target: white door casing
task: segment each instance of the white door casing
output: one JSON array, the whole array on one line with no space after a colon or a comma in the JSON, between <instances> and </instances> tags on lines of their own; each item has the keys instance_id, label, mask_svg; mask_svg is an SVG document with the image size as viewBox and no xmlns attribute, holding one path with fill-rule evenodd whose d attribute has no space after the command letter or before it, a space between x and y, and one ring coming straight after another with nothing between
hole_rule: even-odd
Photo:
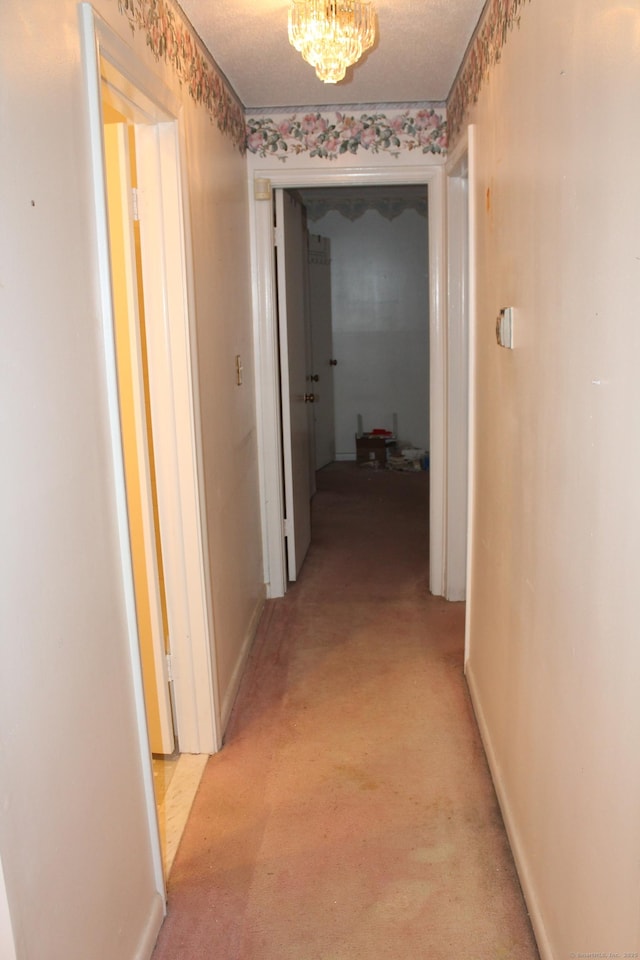
<instances>
[{"instance_id":1,"label":"white door casing","mask_svg":"<svg viewBox=\"0 0 640 960\"><path fill-rule=\"evenodd\" d=\"M446 288L444 232L444 170L442 165L405 166L395 165L332 169L260 164L259 173L250 168L250 219L253 257L254 333L256 348L256 385L258 398L258 437L264 554L264 574L269 598L283 596L286 590L286 567L282 535L283 506L278 375L277 309L273 257L273 222L267 187L278 188L394 184L425 184L429 197L429 234L430 438L430 590L436 595L443 595L446 545L446 336L444 302Z\"/></svg>"},{"instance_id":2,"label":"white door casing","mask_svg":"<svg viewBox=\"0 0 640 960\"><path fill-rule=\"evenodd\" d=\"M119 417L119 407L108 230L108 214L106 202L106 178L103 143L102 86L101 55L112 48L117 52L121 43L95 14L90 4L84 2L80 7L82 47L87 85L87 104L89 123L93 196L96 214L98 288L105 358L106 385L114 472L114 481L124 594L141 765L144 785L151 854L160 914L156 921L159 927L165 912L166 895L144 697L144 690L139 651L132 560L129 541L126 488Z\"/></svg>"},{"instance_id":3,"label":"white door casing","mask_svg":"<svg viewBox=\"0 0 640 960\"><path fill-rule=\"evenodd\" d=\"M179 149L175 120L150 124L136 124L136 145L139 184L138 194L152 422L162 425L153 438L158 482L158 509L163 553L178 741L180 752L213 753L220 746L215 669L209 641L213 626L208 614L208 583L197 469L199 453L195 429L195 393L192 373L186 271Z\"/></svg>"},{"instance_id":4,"label":"white door casing","mask_svg":"<svg viewBox=\"0 0 640 960\"><path fill-rule=\"evenodd\" d=\"M297 579L311 541L309 454L309 413L305 397L311 392L307 376L307 327L305 315L305 289L307 246L303 211L298 201L291 195L279 189L275 194L278 297L283 460L288 577L292 582Z\"/></svg>"},{"instance_id":5,"label":"white door casing","mask_svg":"<svg viewBox=\"0 0 640 960\"><path fill-rule=\"evenodd\" d=\"M466 137L462 137L448 160L446 168L447 218L447 439L446 447L447 501L446 529L447 533L444 579L444 596L450 600L462 600L466 599L468 519L467 501L468 497L469 395L469 310L470 260L468 150Z\"/></svg>"},{"instance_id":6,"label":"white door casing","mask_svg":"<svg viewBox=\"0 0 640 960\"><path fill-rule=\"evenodd\" d=\"M179 502L181 523L173 532L173 548L181 553L181 560L165 570L166 579L174 578L189 629L172 637L172 648L181 665L174 685L185 693L176 705L180 749L190 753L215 753L221 743L211 608L205 531L200 506L204 502L198 434L199 412L197 404L196 369L192 366L190 316L194 299L188 243L188 210L183 204L181 157L185 149L178 99L95 12L89 3L80 3L79 14L86 85L93 201L96 221L96 298L103 331L106 402L109 416L114 488L137 728L150 840L150 851L158 896L158 925L164 912L165 890L140 662L119 416L103 144L102 85L106 84L121 97L121 106L130 108L132 121L158 125L158 160L163 204L161 278L166 304L162 329L171 383L171 422L163 433L177 452L176 459L159 457L158 470L167 469L166 487ZM158 931L149 923L149 955Z\"/></svg>"},{"instance_id":7,"label":"white door casing","mask_svg":"<svg viewBox=\"0 0 640 960\"><path fill-rule=\"evenodd\" d=\"M114 290L114 320L117 329L116 336L121 417L132 417L133 450L123 443L128 505L132 496L138 501L142 534L141 542L130 532L135 565L135 550L142 552L143 582L136 582L136 601L141 648L141 657L151 752L171 755L175 747L172 711L166 656L160 573L150 461L151 439L148 433L143 352L141 340L141 316L136 277L136 261L132 207L132 195L127 123L107 124L104 130L111 253L113 280L120 286L120 297ZM141 606L148 616L148 633L140 622ZM130 388L131 409L121 392ZM123 439L128 425L121 423ZM130 516L130 526L137 518ZM129 490L135 484L136 492ZM120 309L121 317L115 316Z\"/></svg>"},{"instance_id":8,"label":"white door casing","mask_svg":"<svg viewBox=\"0 0 640 960\"><path fill-rule=\"evenodd\" d=\"M467 462L468 466L467 487L467 534L466 541L467 555L466 578L465 631L465 670L469 659L470 647L470 628L473 600L472 565L474 530L474 519L476 507L476 493L472 466L476 461L477 438L475 424L474 400L477 388L476 381L477 295L477 276L476 213L477 207L476 125L470 124L460 142L459 149L466 158L467 195L468 281L467 304L468 330L468 371Z\"/></svg>"}]
</instances>

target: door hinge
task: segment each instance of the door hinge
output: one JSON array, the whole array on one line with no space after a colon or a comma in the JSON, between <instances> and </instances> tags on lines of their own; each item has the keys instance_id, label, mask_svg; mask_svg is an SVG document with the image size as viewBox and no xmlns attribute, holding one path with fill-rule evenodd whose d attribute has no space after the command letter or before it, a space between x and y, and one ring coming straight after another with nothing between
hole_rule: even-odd
<instances>
[{"instance_id":1,"label":"door hinge","mask_svg":"<svg viewBox=\"0 0 640 960\"><path fill-rule=\"evenodd\" d=\"M170 683L174 681L173 665L172 653L165 654L167 670L167 679Z\"/></svg>"},{"instance_id":2,"label":"door hinge","mask_svg":"<svg viewBox=\"0 0 640 960\"><path fill-rule=\"evenodd\" d=\"M134 222L140 222L139 199L138 188L132 186L132 214Z\"/></svg>"},{"instance_id":3,"label":"door hinge","mask_svg":"<svg viewBox=\"0 0 640 960\"><path fill-rule=\"evenodd\" d=\"M282 230L280 226L275 226L273 234L273 242L275 247L278 248L282 246Z\"/></svg>"},{"instance_id":4,"label":"door hinge","mask_svg":"<svg viewBox=\"0 0 640 960\"><path fill-rule=\"evenodd\" d=\"M283 521L283 533L284 537L290 536L292 532L291 527L291 521L285 518Z\"/></svg>"}]
</instances>

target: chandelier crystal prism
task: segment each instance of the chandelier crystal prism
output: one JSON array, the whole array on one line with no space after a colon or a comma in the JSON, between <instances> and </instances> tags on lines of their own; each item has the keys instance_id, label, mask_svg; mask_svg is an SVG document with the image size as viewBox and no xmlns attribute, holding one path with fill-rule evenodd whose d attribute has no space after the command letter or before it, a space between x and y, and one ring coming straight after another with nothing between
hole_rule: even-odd
<instances>
[{"instance_id":1,"label":"chandelier crystal prism","mask_svg":"<svg viewBox=\"0 0 640 960\"><path fill-rule=\"evenodd\" d=\"M336 83L343 79L347 68L359 60L363 53L373 45L375 38L375 11L372 3L364 0L292 0L289 10L289 41L314 68L319 79L326 83Z\"/></svg>"}]
</instances>

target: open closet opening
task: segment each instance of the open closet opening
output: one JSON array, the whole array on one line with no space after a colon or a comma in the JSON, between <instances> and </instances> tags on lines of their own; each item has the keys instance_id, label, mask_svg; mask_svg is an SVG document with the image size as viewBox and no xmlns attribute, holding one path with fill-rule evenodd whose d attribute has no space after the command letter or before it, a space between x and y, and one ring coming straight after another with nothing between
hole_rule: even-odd
<instances>
[{"instance_id":1,"label":"open closet opening","mask_svg":"<svg viewBox=\"0 0 640 960\"><path fill-rule=\"evenodd\" d=\"M207 756L219 746L217 695L201 507L197 396L193 389L190 317L190 259L186 241L188 216L181 171L183 137L175 95L124 46L87 3L81 7L96 232L99 304L103 338L105 404L108 410L115 499L140 762L154 875L158 894L164 902L165 881L188 810L181 816L164 801L164 813L154 788L152 754L171 758L181 751L174 780L186 753L191 775L188 789L181 789L183 809L187 793L193 795ZM177 827L172 845L160 841L163 826Z\"/></svg>"},{"instance_id":2,"label":"open closet opening","mask_svg":"<svg viewBox=\"0 0 640 960\"><path fill-rule=\"evenodd\" d=\"M171 624L176 622L175 576L167 578L164 570L172 552L171 535L167 528L166 449L158 394L162 377L157 348L157 312L148 295L150 274L155 275L155 265L144 235L150 224L141 224L140 181L149 189L150 169L155 154L153 126L138 116L133 121L106 82L103 86L104 152L119 415L139 654L144 692L144 709L152 765L155 802L165 878L170 870L188 811L184 799L193 795L207 757L181 753L172 668ZM165 456L165 465L158 484L157 461ZM181 799L183 810L175 802Z\"/></svg>"}]
</instances>

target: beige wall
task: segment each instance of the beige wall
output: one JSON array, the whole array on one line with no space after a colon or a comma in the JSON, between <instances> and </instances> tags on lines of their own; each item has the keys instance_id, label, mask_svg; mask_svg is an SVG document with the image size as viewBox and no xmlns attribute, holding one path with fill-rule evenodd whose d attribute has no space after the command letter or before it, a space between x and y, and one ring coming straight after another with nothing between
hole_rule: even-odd
<instances>
[{"instance_id":1,"label":"beige wall","mask_svg":"<svg viewBox=\"0 0 640 960\"><path fill-rule=\"evenodd\" d=\"M3 92L0 102L1 330L2 562L0 573L3 662L0 678L0 851L17 956L61 960L126 960L137 956L157 904L147 828L128 647L114 497L96 275L95 235L77 5L74 1L7 0L0 34ZM229 699L241 654L252 631L262 597L258 507L244 158L179 84L162 61L157 64L139 33L134 37L114 0L98 0L97 11L181 97L184 110L198 339L202 361L199 376L213 597L222 697ZM235 354L243 354L245 384L235 387Z\"/></svg>"},{"instance_id":2,"label":"beige wall","mask_svg":"<svg viewBox=\"0 0 640 960\"><path fill-rule=\"evenodd\" d=\"M561 960L574 955L618 955L640 950L640 764L638 748L640 651L637 606L640 529L640 380L637 369L640 352L640 181L636 164L640 149L640 11L637 5L598 0L534 0L522 7L520 29L514 30L472 113L477 135L476 236L478 289L476 391L472 407L478 457L472 467L476 506L471 564L469 676L543 955ZM495 319L500 306L516 308L516 349L511 353L495 345Z\"/></svg>"},{"instance_id":3,"label":"beige wall","mask_svg":"<svg viewBox=\"0 0 640 960\"><path fill-rule=\"evenodd\" d=\"M252 310L246 170L230 140L212 136L210 126L189 123L187 147L192 175L190 183L191 232L196 280L197 352L210 555L219 679L224 720L228 715L239 676L238 641L250 639L264 597L258 479L256 421L253 376ZM236 356L240 356L243 369L243 386L236 386ZM195 112L198 108L189 103L189 110Z\"/></svg>"}]
</instances>

